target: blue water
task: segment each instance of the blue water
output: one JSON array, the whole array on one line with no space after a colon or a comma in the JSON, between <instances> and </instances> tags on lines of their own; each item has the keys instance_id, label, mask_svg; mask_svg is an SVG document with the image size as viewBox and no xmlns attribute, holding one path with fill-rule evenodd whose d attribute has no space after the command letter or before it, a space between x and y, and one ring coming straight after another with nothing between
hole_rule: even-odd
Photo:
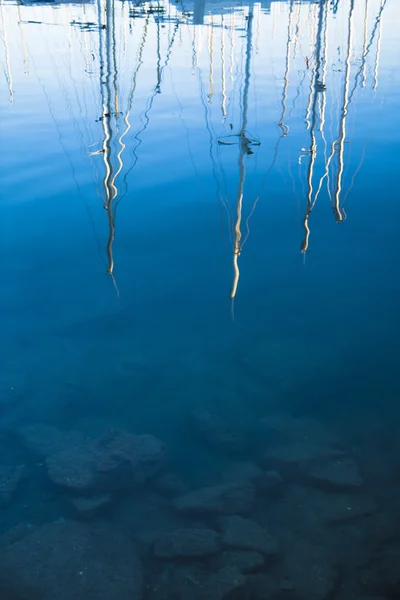
<instances>
[{"instance_id":1,"label":"blue water","mask_svg":"<svg viewBox=\"0 0 400 600\"><path fill-rule=\"evenodd\" d=\"M251 5L216 3L134 3L100 0L96 4L1 3L3 77L1 81L1 267L0 466L25 465L24 474L8 500L0 503L0 527L9 556L10 531L30 526L18 538L22 557L32 552L30 532L63 519L80 520L70 509L70 494L48 479L45 456L37 457L20 431L23 426L49 426L95 438L112 426L134 434L153 434L168 447L168 468L194 489L216 484L232 462L248 461L265 470L278 469L283 481L283 495L244 513L272 529L282 550L279 560L252 573L234 598L271 598L270 581L291 580L285 597L311 600L399 596L399 446L397 429L400 392L398 361L400 279L398 273L400 207L398 190L400 81L398 72L400 11L394 0L295 2L277 1ZM374 514L331 529L295 510L303 493L308 504L340 503L347 485L319 497L312 485L268 462L264 448L277 443L259 423L278 414L290 443L292 418L327 428L356 463L364 481L358 493L379 505ZM187 598L190 593L180 580L171 583L165 564L154 559L148 538L185 526L218 526L215 516L181 521L170 507L147 518L141 514L154 494L151 481L130 495L117 494L107 512L84 524L84 528L119 527L137 537L146 585L143 595L124 590L105 591L101 598ZM316 544L302 570L312 569L314 556L327 551L338 574L325 591L299 583L287 549L297 541ZM60 584L54 588L21 558L19 572L34 570L22 592L4 576L9 564L0 558L1 598L79 598L73 584ZM193 415L200 413L225 424L248 441L233 448L194 431ZM197 559L205 577L217 600L231 596L216 592L214 563ZM89 584L82 597L100 597ZM355 558L348 563L345 538ZM380 557L375 573L365 576ZM370 533L389 530L387 537Z\"/></svg>"}]
</instances>

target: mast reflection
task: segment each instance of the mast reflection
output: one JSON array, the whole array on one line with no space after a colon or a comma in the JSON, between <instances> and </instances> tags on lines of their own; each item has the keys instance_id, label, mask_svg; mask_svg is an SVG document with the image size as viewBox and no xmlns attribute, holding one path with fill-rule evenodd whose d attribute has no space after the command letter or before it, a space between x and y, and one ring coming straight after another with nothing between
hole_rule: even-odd
<instances>
[{"instance_id":1,"label":"mast reflection","mask_svg":"<svg viewBox=\"0 0 400 600\"><path fill-rule=\"evenodd\" d=\"M261 5L223 7L205 0L188 0L184 7L162 1L156 5L140 1L130 5L114 0L96 0L95 4L66 4L60 8L15 6L18 47L16 53L6 1L1 0L1 35L4 48L3 63L10 101L20 97L15 88L16 56L20 57L20 72L38 71L30 35L31 28L58 29L63 35L63 46L57 47L58 55L49 53L54 73L54 90L48 85L45 93L52 117L60 117L63 109L76 135L73 141L80 144L89 160L93 173L93 186L100 195L104 212L98 207L102 221L108 226L101 245L102 260L118 294L116 275L117 206L130 191L132 171L141 157L154 105L162 101L169 111L169 87L161 100L164 73L172 72L166 83L176 82L175 96L190 94L189 82L176 69L199 78L200 97L189 98L188 113L185 117L186 138L191 127L197 133L190 160L204 189L210 179L230 238L227 244L229 279L226 287L233 305L243 275L241 257L250 234L249 224L259 200L264 195L266 179L278 163L278 150L286 147L290 163L284 167L291 179L294 195L304 199L298 220L300 249L304 256L309 251L317 221L315 206L331 207L337 224L347 220L344 205L364 160L365 148L359 165L348 174L354 155L352 141L349 135L352 102L360 95L379 88L379 68L383 31L382 19L387 0L364 0L360 9L361 17L357 25L355 0L304 2L267 2ZM257 106L267 107L262 117L262 150L248 163L249 159L260 142L249 134L248 125L254 119L257 128ZM261 34L266 23L272 38L271 77L266 75L264 54L268 49ZM57 118L57 127L63 147L73 157L68 138L62 131L62 118ZM182 98L180 117L171 111L169 127L171 132L187 108ZM157 144L157 159L163 160L158 131L152 131L151 144ZM346 22L346 30L337 34L334 13ZM238 144L238 152L227 168L231 156L223 147ZM179 45L178 66L170 60L176 38ZM266 195L272 204L277 193L275 189ZM71 158L70 164L74 179L78 171ZM63 107L54 106L59 91ZM300 163L298 180L293 167ZM27 10L32 20L23 20ZM53 45L46 39L47 50Z\"/></svg>"}]
</instances>

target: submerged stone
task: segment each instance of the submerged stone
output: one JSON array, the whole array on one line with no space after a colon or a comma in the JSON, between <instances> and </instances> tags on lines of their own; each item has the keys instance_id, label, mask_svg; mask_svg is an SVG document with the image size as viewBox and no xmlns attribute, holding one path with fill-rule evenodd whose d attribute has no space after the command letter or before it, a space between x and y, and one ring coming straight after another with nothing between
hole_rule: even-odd
<instances>
[{"instance_id":1,"label":"submerged stone","mask_svg":"<svg viewBox=\"0 0 400 600\"><path fill-rule=\"evenodd\" d=\"M227 467L223 473L223 480L227 482L238 481L248 481L252 483L256 484L259 479L263 477L264 471L259 467L253 463L249 462L241 461L236 461L238 462L233 462Z\"/></svg>"},{"instance_id":2,"label":"submerged stone","mask_svg":"<svg viewBox=\"0 0 400 600\"><path fill-rule=\"evenodd\" d=\"M37 598L41 600L85 600L101 598L105 600L143 600L144 588L142 566L132 543L125 533L106 526L96 529L71 521L60 521L39 527L33 532L14 543L2 548L0 571L0 597L22 600L32 600Z\"/></svg>"},{"instance_id":3,"label":"submerged stone","mask_svg":"<svg viewBox=\"0 0 400 600\"><path fill-rule=\"evenodd\" d=\"M56 484L67 489L88 492L99 490L108 491L126 489L144 482L152 477L164 466L166 459L166 446L152 435L135 435L119 430L112 430L106 434L92 441L88 441L84 444L72 447L49 457L46 462L49 477Z\"/></svg>"},{"instance_id":4,"label":"submerged stone","mask_svg":"<svg viewBox=\"0 0 400 600\"><path fill-rule=\"evenodd\" d=\"M236 566L229 566L221 569L214 574L209 576L201 587L195 588L192 596L193 600L230 600L242 598L246 584L246 579Z\"/></svg>"},{"instance_id":5,"label":"submerged stone","mask_svg":"<svg viewBox=\"0 0 400 600\"><path fill-rule=\"evenodd\" d=\"M310 465L308 468L304 469L305 475L314 483L322 487L338 489L346 488L359 487L364 483L354 460L349 458L342 458L325 462L321 464Z\"/></svg>"},{"instance_id":6,"label":"submerged stone","mask_svg":"<svg viewBox=\"0 0 400 600\"><path fill-rule=\"evenodd\" d=\"M196 558L208 556L217 553L220 549L220 537L218 533L210 529L193 529L182 529L169 533L163 535L156 540L153 548L154 554L158 559L165 560L172 560L182 558Z\"/></svg>"},{"instance_id":7,"label":"submerged stone","mask_svg":"<svg viewBox=\"0 0 400 600\"><path fill-rule=\"evenodd\" d=\"M24 471L25 467L22 465L17 466L0 466L0 508L7 505L12 499L23 476Z\"/></svg>"},{"instance_id":8,"label":"submerged stone","mask_svg":"<svg viewBox=\"0 0 400 600\"><path fill-rule=\"evenodd\" d=\"M272 441L274 445L278 445L308 442L310 444L318 446L332 446L340 448L341 444L335 434L328 429L322 422L314 418L306 416L300 417L295 417L290 414L284 413L282 414L270 415L261 419L258 425L259 431L263 432L266 443L268 444Z\"/></svg>"},{"instance_id":9,"label":"submerged stone","mask_svg":"<svg viewBox=\"0 0 400 600\"><path fill-rule=\"evenodd\" d=\"M293 541L287 549L285 556L285 565L296 596L310 600L327 600L332 597L338 581L338 572L336 566L333 561L326 553L323 547L303 539Z\"/></svg>"},{"instance_id":10,"label":"submerged stone","mask_svg":"<svg viewBox=\"0 0 400 600\"><path fill-rule=\"evenodd\" d=\"M246 574L253 573L263 568L265 564L265 558L261 553L253 551L239 550L225 550L218 558L218 562L221 567L236 567L241 573Z\"/></svg>"},{"instance_id":11,"label":"submerged stone","mask_svg":"<svg viewBox=\"0 0 400 600\"><path fill-rule=\"evenodd\" d=\"M342 459L345 455L343 451L326 445L319 445L306 441L302 442L298 442L287 445L274 448L267 451L264 456L264 460L267 465L281 469L296 468L300 467L304 469L307 465L325 461L328 459Z\"/></svg>"},{"instance_id":12,"label":"submerged stone","mask_svg":"<svg viewBox=\"0 0 400 600\"><path fill-rule=\"evenodd\" d=\"M309 509L323 521L327 523L338 523L350 521L371 515L379 510L375 501L369 497L358 493L332 493L320 491L316 491L308 499L309 505Z\"/></svg>"},{"instance_id":13,"label":"submerged stone","mask_svg":"<svg viewBox=\"0 0 400 600\"><path fill-rule=\"evenodd\" d=\"M233 462L229 467L225 469L222 476L224 481L228 482L237 481L247 481L253 484L257 495L275 497L283 492L283 480L278 471L265 471L253 463L242 461Z\"/></svg>"},{"instance_id":14,"label":"submerged stone","mask_svg":"<svg viewBox=\"0 0 400 600\"><path fill-rule=\"evenodd\" d=\"M246 481L227 483L202 488L180 497L175 500L174 505L177 510L183 513L200 513L233 514L247 512L253 505L255 493L253 485Z\"/></svg>"},{"instance_id":15,"label":"submerged stone","mask_svg":"<svg viewBox=\"0 0 400 600\"><path fill-rule=\"evenodd\" d=\"M53 426L40 423L33 423L19 428L18 433L22 442L30 452L44 458L75 446L80 445L85 442L85 437L81 432L73 430L67 431L62 431Z\"/></svg>"},{"instance_id":16,"label":"submerged stone","mask_svg":"<svg viewBox=\"0 0 400 600\"><path fill-rule=\"evenodd\" d=\"M110 505L112 498L111 494L104 494L88 498L84 497L79 497L71 500L75 512L78 517L84 519L89 519L97 516L101 513Z\"/></svg>"},{"instance_id":17,"label":"submerged stone","mask_svg":"<svg viewBox=\"0 0 400 600\"><path fill-rule=\"evenodd\" d=\"M222 450L237 452L243 450L247 442L247 436L246 432L243 428L243 423L237 423L231 422L231 418L207 411L202 411L196 410L191 413L191 425L198 436L205 442Z\"/></svg>"},{"instance_id":18,"label":"submerged stone","mask_svg":"<svg viewBox=\"0 0 400 600\"><path fill-rule=\"evenodd\" d=\"M259 552L267 556L275 556L278 552L277 545L274 539L265 528L261 527L256 521L239 516L235 516L224 517L220 519L222 533L221 538L223 546L230 548L234 548Z\"/></svg>"},{"instance_id":19,"label":"submerged stone","mask_svg":"<svg viewBox=\"0 0 400 600\"><path fill-rule=\"evenodd\" d=\"M166 497L174 497L182 495L189 491L189 486L185 482L178 474L170 472L166 472L154 478L151 483L154 490L160 494Z\"/></svg>"},{"instance_id":20,"label":"submerged stone","mask_svg":"<svg viewBox=\"0 0 400 600\"><path fill-rule=\"evenodd\" d=\"M251 574L247 576L247 587L251 600L285 600L294 598L298 600L298 596L293 593L293 583L288 579L279 579L269 574L261 573L256 574Z\"/></svg>"}]
</instances>

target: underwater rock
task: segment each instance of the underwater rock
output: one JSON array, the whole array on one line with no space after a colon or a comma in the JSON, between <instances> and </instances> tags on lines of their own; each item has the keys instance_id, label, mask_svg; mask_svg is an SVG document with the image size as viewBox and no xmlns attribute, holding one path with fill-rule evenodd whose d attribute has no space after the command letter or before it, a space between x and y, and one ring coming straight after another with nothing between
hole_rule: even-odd
<instances>
[{"instance_id":1,"label":"underwater rock","mask_svg":"<svg viewBox=\"0 0 400 600\"><path fill-rule=\"evenodd\" d=\"M307 500L308 510L313 513L324 522L333 524L351 521L360 518L372 515L378 511L378 507L375 501L367 496L354 493L339 493L334 494L327 492L319 491L315 491L312 495L308 494Z\"/></svg>"},{"instance_id":2,"label":"underwater rock","mask_svg":"<svg viewBox=\"0 0 400 600\"><path fill-rule=\"evenodd\" d=\"M6 531L0 538L0 553L2 547L7 545L12 544L18 541L24 537L29 534L34 530L34 526L32 524L24 523L19 523L19 524Z\"/></svg>"},{"instance_id":3,"label":"underwater rock","mask_svg":"<svg viewBox=\"0 0 400 600\"><path fill-rule=\"evenodd\" d=\"M343 460L346 454L341 450L325 445L318 445L305 441L282 446L267 450L264 455L264 462L268 468L277 468L283 472L293 473L294 471L299 472L300 467L303 471L311 464L321 462L325 462L329 459Z\"/></svg>"},{"instance_id":4,"label":"underwater rock","mask_svg":"<svg viewBox=\"0 0 400 600\"><path fill-rule=\"evenodd\" d=\"M162 573L151 573L148 578L149 583L146 597L150 600L241 600L248 597L245 593L246 580L237 568L230 566L219 569L215 572L211 572L204 565L179 563L166 563Z\"/></svg>"},{"instance_id":5,"label":"underwater rock","mask_svg":"<svg viewBox=\"0 0 400 600\"><path fill-rule=\"evenodd\" d=\"M262 527L255 521L251 519L247 519L240 516L234 515L235 516L221 517L220 522L222 532L221 537L222 545L229 548L235 548L243 550L249 550L259 552L267 556L275 556L278 552L277 545L273 537L269 534L267 530Z\"/></svg>"},{"instance_id":6,"label":"underwater rock","mask_svg":"<svg viewBox=\"0 0 400 600\"><path fill-rule=\"evenodd\" d=\"M195 588L201 588L209 576L209 570L198 561L196 562L168 562L162 563L163 568L162 571L150 571L147 575L148 582L146 600L193 600Z\"/></svg>"},{"instance_id":7,"label":"underwater rock","mask_svg":"<svg viewBox=\"0 0 400 600\"><path fill-rule=\"evenodd\" d=\"M247 481L256 484L258 479L262 478L264 471L259 467L253 463L249 462L241 461L233 462L223 471L222 477L225 482L240 481Z\"/></svg>"},{"instance_id":8,"label":"underwater rock","mask_svg":"<svg viewBox=\"0 0 400 600\"><path fill-rule=\"evenodd\" d=\"M109 493L100 495L88 498L84 497L80 497L72 499L71 502L75 513L79 518L84 519L89 519L93 518L97 516L105 510L110 504L112 500L112 496Z\"/></svg>"},{"instance_id":9,"label":"underwater rock","mask_svg":"<svg viewBox=\"0 0 400 600\"><path fill-rule=\"evenodd\" d=\"M245 480L240 482L225 483L207 487L196 490L178 498L174 501L174 505L177 510L183 513L188 513L233 514L247 512L252 506L254 501L255 493L254 486Z\"/></svg>"},{"instance_id":10,"label":"underwater rock","mask_svg":"<svg viewBox=\"0 0 400 600\"><path fill-rule=\"evenodd\" d=\"M141 484L155 475L164 465L166 461L166 446L152 435L135 435L119 430L111 430L102 436L92 441L88 441L84 444L67 449L47 458L46 463L50 479L56 484L67 489L88 492L99 490L109 491L114 490L128 489L137 484Z\"/></svg>"},{"instance_id":11,"label":"underwater rock","mask_svg":"<svg viewBox=\"0 0 400 600\"><path fill-rule=\"evenodd\" d=\"M262 476L258 478L257 483L257 491L260 495L273 496L279 496L283 493L284 489L284 482L281 476L278 471L263 471Z\"/></svg>"},{"instance_id":12,"label":"underwater rock","mask_svg":"<svg viewBox=\"0 0 400 600\"><path fill-rule=\"evenodd\" d=\"M229 452L239 452L243 450L247 441L247 435L242 424L232 423L227 418L211 412L197 410L192 412L190 421L194 430L201 440L210 445Z\"/></svg>"},{"instance_id":13,"label":"underwater rock","mask_svg":"<svg viewBox=\"0 0 400 600\"><path fill-rule=\"evenodd\" d=\"M220 567L233 567L238 569L243 574L253 573L263 568L265 564L264 556L259 552L240 550L228 550L223 552L218 556L217 561Z\"/></svg>"},{"instance_id":14,"label":"underwater rock","mask_svg":"<svg viewBox=\"0 0 400 600\"><path fill-rule=\"evenodd\" d=\"M73 430L69 431L62 431L55 427L41 423L35 423L23 426L19 428L18 433L22 442L28 450L42 458L44 458L75 446L84 443L85 439L84 435L78 431Z\"/></svg>"},{"instance_id":15,"label":"underwater rock","mask_svg":"<svg viewBox=\"0 0 400 600\"><path fill-rule=\"evenodd\" d=\"M332 446L341 449L342 445L335 434L326 427L323 423L316 419L311 417L295 417L289 414L278 414L276 415L270 415L260 420L258 424L258 429L267 445L276 445L280 446L289 443L289 444L307 442L310 444L318 446Z\"/></svg>"},{"instance_id":16,"label":"underwater rock","mask_svg":"<svg viewBox=\"0 0 400 600\"><path fill-rule=\"evenodd\" d=\"M276 496L283 492L283 479L277 471L265 471L253 463L249 462L240 461L233 463L224 471L222 477L225 482L238 481L246 481L250 482L255 486L255 490L258 495Z\"/></svg>"},{"instance_id":17,"label":"underwater rock","mask_svg":"<svg viewBox=\"0 0 400 600\"><path fill-rule=\"evenodd\" d=\"M302 469L306 476L310 481L319 486L329 488L337 489L359 487L363 484L363 480L358 470L358 468L354 460L350 458L343 458L328 461L321 464L310 465Z\"/></svg>"},{"instance_id":18,"label":"underwater rock","mask_svg":"<svg viewBox=\"0 0 400 600\"><path fill-rule=\"evenodd\" d=\"M292 542L285 552L285 565L296 596L302 598L309 600L326 600L331 597L336 587L338 580L338 571L331 557L328 556L323 546L318 545L304 539L292 540Z\"/></svg>"},{"instance_id":19,"label":"underwater rock","mask_svg":"<svg viewBox=\"0 0 400 600\"><path fill-rule=\"evenodd\" d=\"M15 543L2 548L1 567L3 571L0 587L0 597L5 599L15 597L19 600L30 600L38 598L42 600L89 600L97 598L108 600L143 600L144 588L142 567L135 548L127 535L122 531L106 526L95 528L72 521L60 521L44 525Z\"/></svg>"},{"instance_id":20,"label":"underwater rock","mask_svg":"<svg viewBox=\"0 0 400 600\"><path fill-rule=\"evenodd\" d=\"M400 582L400 543L398 537L393 543L381 545L376 548L375 554L369 564L357 572L357 580L362 583L362 588L364 592L365 596L387 596L394 600L399 598Z\"/></svg>"},{"instance_id":21,"label":"underwater rock","mask_svg":"<svg viewBox=\"0 0 400 600\"><path fill-rule=\"evenodd\" d=\"M166 472L154 478L151 483L153 489L157 492L163 496L168 497L174 497L179 496L185 494L189 491L189 487L181 477L177 474L170 472Z\"/></svg>"},{"instance_id":22,"label":"underwater rock","mask_svg":"<svg viewBox=\"0 0 400 600\"><path fill-rule=\"evenodd\" d=\"M155 541L153 549L154 555L161 560L172 560L182 558L196 558L208 556L217 553L220 549L220 537L218 533L210 529L182 529L169 533L163 535Z\"/></svg>"},{"instance_id":23,"label":"underwater rock","mask_svg":"<svg viewBox=\"0 0 400 600\"><path fill-rule=\"evenodd\" d=\"M285 600L295 598L298 600L298 597L294 595L292 582L288 579L280 579L268 574L258 574L247 576L247 586L249 594L248 597L252 600L265 600L269 599L278 600Z\"/></svg>"},{"instance_id":24,"label":"underwater rock","mask_svg":"<svg viewBox=\"0 0 400 600\"><path fill-rule=\"evenodd\" d=\"M201 588L197 588L193 591L192 600L238 600L244 597L243 595L246 584L246 580L239 570L239 569L233 566L229 566L221 569L209 577L204 583Z\"/></svg>"},{"instance_id":25,"label":"underwater rock","mask_svg":"<svg viewBox=\"0 0 400 600\"><path fill-rule=\"evenodd\" d=\"M17 466L0 466L0 508L6 506L12 499L23 476L24 471L25 467L22 465Z\"/></svg>"}]
</instances>

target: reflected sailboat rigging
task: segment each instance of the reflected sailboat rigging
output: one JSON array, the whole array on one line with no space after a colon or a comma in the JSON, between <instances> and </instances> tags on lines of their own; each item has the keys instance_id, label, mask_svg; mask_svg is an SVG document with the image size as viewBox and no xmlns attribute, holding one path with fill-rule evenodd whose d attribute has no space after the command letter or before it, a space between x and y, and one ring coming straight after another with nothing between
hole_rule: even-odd
<instances>
[{"instance_id":1,"label":"reflected sailboat rigging","mask_svg":"<svg viewBox=\"0 0 400 600\"><path fill-rule=\"evenodd\" d=\"M327 192L336 223L345 222L344 202L351 191L364 159L365 147L359 165L348 175L346 170L351 163L349 140L349 109L358 88L363 95L369 89L377 90L382 36L382 15L388 0L364 0L361 9L361 25L357 42L355 0L340 3L323 0L303 4L292 0L284 4L274 3L263 9L258 4L233 8L230 13L200 0L194 2L194 11L181 9L172 5L140 3L131 6L110 0L96 0L96 5L64 6L46 18L46 22L23 21L24 5L17 5L21 66L28 75L28 56L35 75L35 64L29 48L24 23L38 24L47 30L55 25L65 33L66 59L62 54L62 48L57 46L63 65L56 65L56 55L50 58L66 109L85 156L100 156L91 162L96 188L106 213L107 239L100 254L118 295L114 253L117 207L128 192L129 177L138 160L138 149L143 142L155 99L161 92L164 71L168 69L175 39L191 50L191 74L198 74L202 110L205 120L206 150L190 157L193 165L200 165L208 149L224 223L227 215L230 236L229 261L232 277L229 283L229 295L233 305L239 289L242 251L250 235L249 224L264 189L266 179L278 161L278 148L285 147L292 152L287 170L292 182L293 193L298 197L302 192L304 201L299 220L301 231L301 251L305 256L310 246L312 215L318 199ZM257 18L270 14L272 33L280 28L281 37L272 40L279 46L280 76L271 78L281 89L266 90L267 102L275 92L275 103L264 124L272 127L271 155L260 177L261 184L249 207L247 190L256 178L250 174L248 160L261 143L248 132L248 123L252 118L251 92L257 105L258 71L263 40L259 38ZM14 95L9 49L2 0L2 38L6 48L5 73L11 101ZM235 157L233 177L222 161L231 152L224 147L238 144L238 153ZM143 104L137 112L138 122L134 128L133 107L137 89L147 85L146 76L152 78L146 91L138 95ZM336 45L334 19L335 11L346 20L346 28ZM128 67L131 38L137 38L136 62ZM328 69L328 35L330 53L337 47L337 62ZM298 160L301 189L297 189L292 167ZM300 134L307 138L303 148L296 141L295 158L290 147ZM153 63L138 85L138 74L147 60ZM200 112L187 118L198 126ZM90 127L101 128L98 142L91 143L97 137ZM77 65L85 73L83 85L76 70ZM200 171L196 175L202 186L206 180ZM181 53L179 69L189 54ZM52 118L61 109L50 106ZM265 158L264 131L263 148L257 155ZM277 19L284 11L284 24ZM70 150L61 138L62 149ZM75 182L75 165L70 162ZM178 98L179 87L172 92ZM374 6L378 12L373 21ZM130 21L122 19L127 12ZM137 27L140 18L144 28ZM48 52L52 46L45 40ZM230 207L228 196L234 196ZM96 110L96 119L89 113Z\"/></svg>"}]
</instances>

